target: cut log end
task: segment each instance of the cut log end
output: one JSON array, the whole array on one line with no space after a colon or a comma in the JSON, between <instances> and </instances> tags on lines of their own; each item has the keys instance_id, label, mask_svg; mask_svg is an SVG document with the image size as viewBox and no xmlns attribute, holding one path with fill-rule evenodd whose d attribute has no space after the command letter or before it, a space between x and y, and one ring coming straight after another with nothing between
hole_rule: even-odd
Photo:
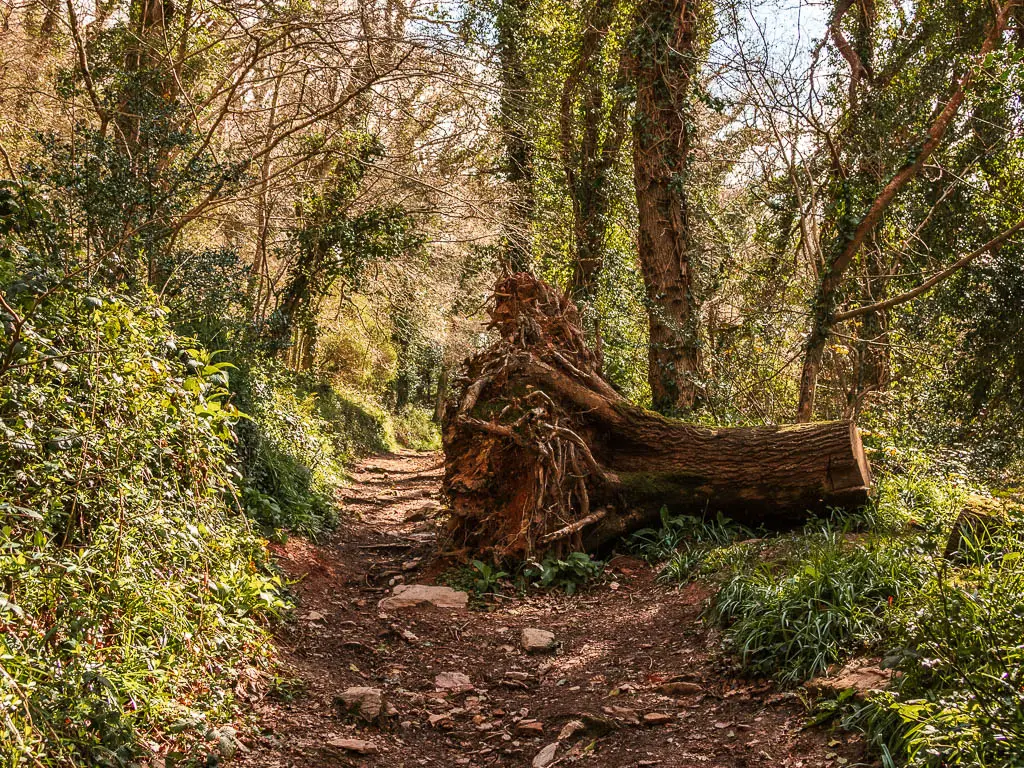
<instances>
[{"instance_id":1,"label":"cut log end","mask_svg":"<svg viewBox=\"0 0 1024 768\"><path fill-rule=\"evenodd\" d=\"M781 526L799 523L810 513L865 504L872 479L857 428L848 421L769 427L705 428L662 416L628 402L601 376L598 356L586 346L575 307L559 291L523 273L504 279L496 288L491 317L500 340L467 362L464 376L454 388L443 429L446 463L445 488L453 513L450 531L453 545L469 554L505 559L531 558L546 551L595 550L657 519L662 506L677 514L724 514L746 523Z\"/></svg>"}]
</instances>

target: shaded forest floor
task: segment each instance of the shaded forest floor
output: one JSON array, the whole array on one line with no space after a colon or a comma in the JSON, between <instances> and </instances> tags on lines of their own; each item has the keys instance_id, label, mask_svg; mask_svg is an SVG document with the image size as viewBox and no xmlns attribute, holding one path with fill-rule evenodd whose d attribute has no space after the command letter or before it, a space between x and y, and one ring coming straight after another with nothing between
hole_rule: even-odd
<instances>
[{"instance_id":1,"label":"shaded forest floor","mask_svg":"<svg viewBox=\"0 0 1024 768\"><path fill-rule=\"evenodd\" d=\"M709 590L698 583L678 589L656 583L656 571L644 562L625 556L610 561L605 582L574 596L547 592L506 599L484 611L453 611L428 607L382 612L377 608L392 582L436 583L434 523L421 518L437 504L444 458L437 454L398 453L369 459L356 467L354 485L344 491L347 517L332 539L317 546L296 537L276 550L282 569L297 580L298 617L277 634L286 676L254 709L259 734L239 764L272 768L315 766L490 766L575 765L611 768L642 766L721 768L736 766L851 766L864 759L857 737L804 728L806 712L797 695L737 677L716 636L699 618ZM336 702L341 692L355 686L380 688L395 712L375 725L358 722ZM559 646L555 652L528 655L519 644L523 627L553 631ZM344 747L346 739L360 739L373 754L357 754ZM586 728L559 740L574 719ZM555 761L545 764L544 749Z\"/></svg>"}]
</instances>

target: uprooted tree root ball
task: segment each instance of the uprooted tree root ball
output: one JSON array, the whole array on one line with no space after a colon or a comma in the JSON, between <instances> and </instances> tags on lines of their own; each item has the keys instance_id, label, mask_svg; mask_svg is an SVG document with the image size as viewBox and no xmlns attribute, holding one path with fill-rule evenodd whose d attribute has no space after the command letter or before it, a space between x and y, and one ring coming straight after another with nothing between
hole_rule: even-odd
<instances>
[{"instance_id":1,"label":"uprooted tree root ball","mask_svg":"<svg viewBox=\"0 0 1024 768\"><path fill-rule=\"evenodd\" d=\"M871 476L856 427L845 421L767 427L705 428L661 416L629 402L602 377L600 356L587 346L576 307L560 291L522 272L498 282L489 312L499 340L467 362L464 374L455 384L442 429L446 464L444 488L453 513L449 533L453 553L511 560L576 550L594 551L655 519L663 505L675 513L703 514L721 512L746 522L786 525L802 520L809 511L858 506L866 502Z\"/></svg>"}]
</instances>

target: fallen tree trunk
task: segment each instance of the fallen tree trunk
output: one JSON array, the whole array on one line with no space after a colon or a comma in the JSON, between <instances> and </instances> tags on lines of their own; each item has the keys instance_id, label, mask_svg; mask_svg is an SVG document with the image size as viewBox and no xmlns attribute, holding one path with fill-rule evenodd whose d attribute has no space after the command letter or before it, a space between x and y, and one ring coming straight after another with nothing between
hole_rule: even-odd
<instances>
[{"instance_id":1,"label":"fallen tree trunk","mask_svg":"<svg viewBox=\"0 0 1024 768\"><path fill-rule=\"evenodd\" d=\"M528 275L519 273L497 284L491 312L491 327L498 331L499 341L467 362L465 375L456 382L442 428L446 458L445 489L453 513L449 533L456 552L507 559L531 558L547 551L598 550L612 541L657 519L662 506L677 514L723 513L742 522L784 526L831 507L853 508L866 502L871 476L857 429L849 422L827 422L774 427L706 428L661 416L629 402L601 377L599 357L587 347L574 305L558 291Z\"/></svg>"}]
</instances>

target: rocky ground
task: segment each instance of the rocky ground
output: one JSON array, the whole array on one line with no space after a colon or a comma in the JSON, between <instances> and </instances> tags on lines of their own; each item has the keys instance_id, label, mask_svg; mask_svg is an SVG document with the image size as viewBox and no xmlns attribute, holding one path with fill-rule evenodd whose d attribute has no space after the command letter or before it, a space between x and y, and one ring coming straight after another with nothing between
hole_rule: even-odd
<instances>
[{"instance_id":1,"label":"rocky ground","mask_svg":"<svg viewBox=\"0 0 1024 768\"><path fill-rule=\"evenodd\" d=\"M439 454L399 453L364 461L344 496L346 518L333 538L317 546L297 538L276 550L283 570L297 580L298 618L278 634L285 675L255 706L258 735L234 764L264 768L319 766L589 766L595 768L645 766L719 768L738 766L867 766L856 736L805 728L806 712L797 695L736 677L714 633L699 618L709 590L697 583L678 589L657 584L653 568L629 556L611 560L605 583L571 597L559 593L502 599L485 610L467 608L464 595L412 588L408 585L437 585L433 525L443 465Z\"/></svg>"}]
</instances>

